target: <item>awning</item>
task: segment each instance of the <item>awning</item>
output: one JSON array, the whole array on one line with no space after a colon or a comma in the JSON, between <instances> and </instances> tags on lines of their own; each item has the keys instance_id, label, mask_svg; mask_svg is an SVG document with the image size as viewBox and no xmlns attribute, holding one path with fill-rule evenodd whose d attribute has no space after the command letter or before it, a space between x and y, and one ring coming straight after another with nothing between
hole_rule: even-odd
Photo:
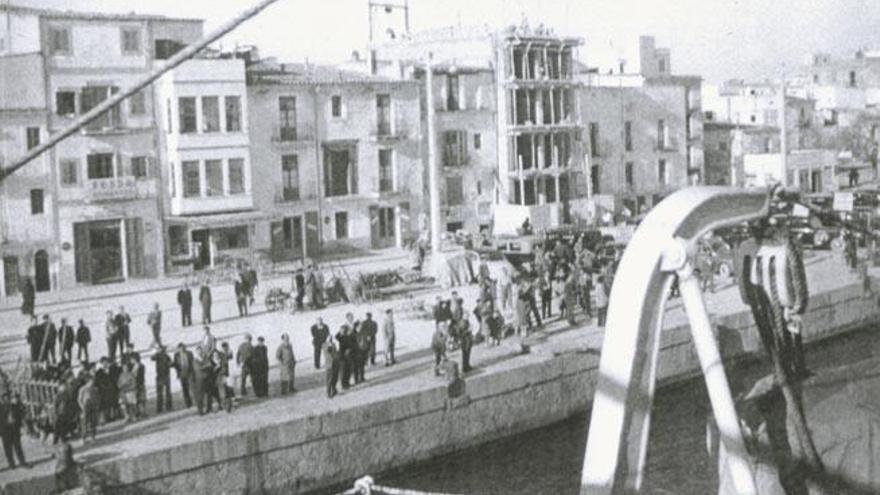
<instances>
[{"instance_id":1,"label":"awning","mask_svg":"<svg viewBox=\"0 0 880 495\"><path fill-rule=\"evenodd\" d=\"M268 213L258 211L244 211L242 212L234 212L189 216L178 216L166 217L166 222L173 224L184 224L194 228L216 228L236 226L254 224L260 221L265 221L269 219Z\"/></svg>"}]
</instances>

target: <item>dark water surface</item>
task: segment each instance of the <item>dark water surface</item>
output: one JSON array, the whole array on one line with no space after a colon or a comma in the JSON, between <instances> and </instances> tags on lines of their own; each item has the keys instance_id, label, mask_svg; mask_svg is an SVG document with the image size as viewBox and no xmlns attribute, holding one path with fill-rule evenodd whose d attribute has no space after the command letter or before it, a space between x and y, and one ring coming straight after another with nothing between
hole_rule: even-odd
<instances>
[{"instance_id":1,"label":"dark water surface","mask_svg":"<svg viewBox=\"0 0 880 495\"><path fill-rule=\"evenodd\" d=\"M443 456L375 477L378 484L397 487L456 494L578 494L589 415L588 410L577 416L558 423ZM710 408L704 382L700 377L663 390L655 398L650 440L645 494L709 495L717 492L717 460L707 453L705 445L705 427ZM880 328L870 327L808 348L808 365L813 371L880 356ZM754 380L769 373L769 367L763 362L741 363L728 372L732 385L751 386Z\"/></svg>"}]
</instances>

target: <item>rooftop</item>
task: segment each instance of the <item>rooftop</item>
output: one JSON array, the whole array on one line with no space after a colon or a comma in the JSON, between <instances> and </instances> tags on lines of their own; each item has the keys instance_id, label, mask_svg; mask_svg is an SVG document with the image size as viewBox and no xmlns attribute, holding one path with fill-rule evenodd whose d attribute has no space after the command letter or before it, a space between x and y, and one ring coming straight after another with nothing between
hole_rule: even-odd
<instances>
[{"instance_id":1,"label":"rooftop","mask_svg":"<svg viewBox=\"0 0 880 495\"><path fill-rule=\"evenodd\" d=\"M154 20L197 22L204 22L203 19L169 17L161 15L129 13L125 14L101 12L91 11L93 12L39 8L7 4L0 4L0 12L9 12L24 15L33 15L53 19L107 20L120 21L149 21Z\"/></svg>"},{"instance_id":2,"label":"rooftop","mask_svg":"<svg viewBox=\"0 0 880 495\"><path fill-rule=\"evenodd\" d=\"M295 85L385 83L406 84L417 84L413 81L406 81L350 70L344 70L332 65L325 65L310 63L280 63L273 59L266 59L250 65L247 69L248 84L272 84Z\"/></svg>"}]
</instances>

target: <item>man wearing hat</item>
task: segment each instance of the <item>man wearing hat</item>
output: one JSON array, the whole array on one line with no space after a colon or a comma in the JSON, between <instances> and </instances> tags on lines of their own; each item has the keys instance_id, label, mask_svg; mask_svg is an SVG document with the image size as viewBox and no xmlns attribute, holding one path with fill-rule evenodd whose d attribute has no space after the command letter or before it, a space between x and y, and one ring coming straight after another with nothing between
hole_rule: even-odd
<instances>
[{"instance_id":1,"label":"man wearing hat","mask_svg":"<svg viewBox=\"0 0 880 495\"><path fill-rule=\"evenodd\" d=\"M183 343L179 343L177 350L174 355L172 365L175 369L181 385L182 392L186 407L188 408L192 406L192 402L190 394L190 388L194 375L194 355L187 349ZM169 399L169 407L170 405L170 397Z\"/></svg>"},{"instance_id":2,"label":"man wearing hat","mask_svg":"<svg viewBox=\"0 0 880 495\"><path fill-rule=\"evenodd\" d=\"M266 397L268 394L268 374L269 366L268 351L263 337L258 337L256 346L254 347L254 351L252 364L253 382L256 397Z\"/></svg>"},{"instance_id":3,"label":"man wearing hat","mask_svg":"<svg viewBox=\"0 0 880 495\"><path fill-rule=\"evenodd\" d=\"M240 377L241 384L240 385L242 397L247 394L246 380L250 377L252 385L256 391L256 389L253 371L253 353L252 336L248 333L246 333L244 342L239 347L236 353L236 362L239 366L241 370Z\"/></svg>"},{"instance_id":4,"label":"man wearing hat","mask_svg":"<svg viewBox=\"0 0 880 495\"><path fill-rule=\"evenodd\" d=\"M20 397L18 393L12 394L7 390L0 400L0 435L9 468L12 469L16 467L13 455L17 456L20 464L24 467L29 467L24 456L21 443L21 430L25 415L24 405L20 402Z\"/></svg>"},{"instance_id":5,"label":"man wearing hat","mask_svg":"<svg viewBox=\"0 0 880 495\"><path fill-rule=\"evenodd\" d=\"M157 350L151 359L155 364L156 380L156 401L157 413L162 413L164 409L172 411L172 398L170 388L170 372L173 362L166 352L164 345L159 344Z\"/></svg>"}]
</instances>

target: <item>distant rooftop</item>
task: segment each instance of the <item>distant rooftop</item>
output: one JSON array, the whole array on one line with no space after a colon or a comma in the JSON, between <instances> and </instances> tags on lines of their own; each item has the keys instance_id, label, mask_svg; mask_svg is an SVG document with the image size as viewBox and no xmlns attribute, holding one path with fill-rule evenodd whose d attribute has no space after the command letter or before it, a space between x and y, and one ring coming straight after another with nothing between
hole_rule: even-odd
<instances>
[{"instance_id":1,"label":"distant rooftop","mask_svg":"<svg viewBox=\"0 0 880 495\"><path fill-rule=\"evenodd\" d=\"M541 24L532 28L527 22L519 26L511 25L500 27L494 27L488 24L478 25L471 25L445 26L418 31L388 42L393 43L407 42L418 43L424 43L453 40L488 38L492 36L497 36L502 39L518 39L536 41L548 40L559 41L569 44L583 44L583 39L578 37L557 35L554 30Z\"/></svg>"},{"instance_id":2,"label":"distant rooftop","mask_svg":"<svg viewBox=\"0 0 880 495\"><path fill-rule=\"evenodd\" d=\"M0 12L6 12L17 13L25 15L33 15L55 19L115 20L120 21L126 20L135 21L164 20L171 21L204 22L203 19L168 17L163 15L143 14L138 14L134 12L126 14L115 13L62 10L39 8L16 5L0 4Z\"/></svg>"},{"instance_id":3,"label":"distant rooftop","mask_svg":"<svg viewBox=\"0 0 880 495\"><path fill-rule=\"evenodd\" d=\"M280 63L270 58L254 63L247 68L248 83L263 84L306 85L323 84L346 84L369 83L393 83L416 84L412 81L406 81L350 70L341 69L335 66L310 63Z\"/></svg>"}]
</instances>

